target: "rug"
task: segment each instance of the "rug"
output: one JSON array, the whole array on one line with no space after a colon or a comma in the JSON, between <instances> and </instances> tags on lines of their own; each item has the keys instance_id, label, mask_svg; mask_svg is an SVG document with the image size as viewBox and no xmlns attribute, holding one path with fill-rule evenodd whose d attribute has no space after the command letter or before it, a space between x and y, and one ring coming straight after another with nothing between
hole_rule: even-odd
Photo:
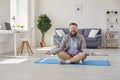
<instances>
[{"instance_id":1,"label":"rug","mask_svg":"<svg viewBox=\"0 0 120 80\"><path fill-rule=\"evenodd\" d=\"M110 64L109 60L85 60L84 59L83 64L77 63L73 63L71 64L78 65L87 65L100 66L110 66ZM33 63L38 64L59 64L59 59L55 58L41 58L37 60Z\"/></svg>"}]
</instances>

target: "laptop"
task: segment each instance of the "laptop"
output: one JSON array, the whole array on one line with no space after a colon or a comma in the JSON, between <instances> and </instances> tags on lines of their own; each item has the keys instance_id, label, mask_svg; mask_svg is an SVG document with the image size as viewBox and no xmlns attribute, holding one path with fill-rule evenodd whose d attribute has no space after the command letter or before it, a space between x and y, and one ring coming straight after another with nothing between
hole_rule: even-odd
<instances>
[{"instance_id":1,"label":"laptop","mask_svg":"<svg viewBox=\"0 0 120 80\"><path fill-rule=\"evenodd\" d=\"M6 30L11 30L11 28L10 23L6 22L5 23Z\"/></svg>"}]
</instances>

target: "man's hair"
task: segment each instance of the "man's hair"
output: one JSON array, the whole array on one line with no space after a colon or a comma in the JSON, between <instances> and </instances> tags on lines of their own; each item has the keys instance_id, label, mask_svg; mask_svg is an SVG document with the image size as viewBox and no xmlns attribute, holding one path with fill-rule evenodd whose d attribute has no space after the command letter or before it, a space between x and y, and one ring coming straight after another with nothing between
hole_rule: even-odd
<instances>
[{"instance_id":1,"label":"man's hair","mask_svg":"<svg viewBox=\"0 0 120 80\"><path fill-rule=\"evenodd\" d=\"M70 22L69 27L72 25L75 25L77 28L77 24L75 23L71 23Z\"/></svg>"}]
</instances>

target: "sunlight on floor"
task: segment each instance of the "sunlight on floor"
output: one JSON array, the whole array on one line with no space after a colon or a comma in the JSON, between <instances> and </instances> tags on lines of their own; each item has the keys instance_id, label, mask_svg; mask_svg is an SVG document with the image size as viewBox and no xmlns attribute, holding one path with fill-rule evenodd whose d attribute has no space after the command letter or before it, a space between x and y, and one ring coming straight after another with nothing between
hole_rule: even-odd
<instances>
[{"instance_id":1,"label":"sunlight on floor","mask_svg":"<svg viewBox=\"0 0 120 80\"><path fill-rule=\"evenodd\" d=\"M37 48L35 49L39 51L44 50L50 50L56 48L54 46L52 47L47 47Z\"/></svg>"},{"instance_id":2,"label":"sunlight on floor","mask_svg":"<svg viewBox=\"0 0 120 80\"><path fill-rule=\"evenodd\" d=\"M0 61L0 64L18 64L28 60L27 58L23 59L6 59L2 61Z\"/></svg>"}]
</instances>

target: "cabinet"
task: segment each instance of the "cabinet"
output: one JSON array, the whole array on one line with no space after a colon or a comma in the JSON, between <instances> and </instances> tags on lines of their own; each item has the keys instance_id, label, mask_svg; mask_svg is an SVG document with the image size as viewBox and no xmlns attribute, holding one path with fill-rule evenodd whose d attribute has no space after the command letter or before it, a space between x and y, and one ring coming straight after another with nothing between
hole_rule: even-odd
<instances>
[{"instance_id":1,"label":"cabinet","mask_svg":"<svg viewBox=\"0 0 120 80\"><path fill-rule=\"evenodd\" d=\"M116 48L114 47L118 48L119 47L118 43L119 45L119 31L108 31L105 33L106 43L105 42L106 46L107 47Z\"/></svg>"},{"instance_id":2,"label":"cabinet","mask_svg":"<svg viewBox=\"0 0 120 80\"><path fill-rule=\"evenodd\" d=\"M0 54L5 55L9 55L6 53L13 53L14 52L14 48L13 43L14 45L14 38L13 40L14 36L14 32L10 30L0 30Z\"/></svg>"}]
</instances>

